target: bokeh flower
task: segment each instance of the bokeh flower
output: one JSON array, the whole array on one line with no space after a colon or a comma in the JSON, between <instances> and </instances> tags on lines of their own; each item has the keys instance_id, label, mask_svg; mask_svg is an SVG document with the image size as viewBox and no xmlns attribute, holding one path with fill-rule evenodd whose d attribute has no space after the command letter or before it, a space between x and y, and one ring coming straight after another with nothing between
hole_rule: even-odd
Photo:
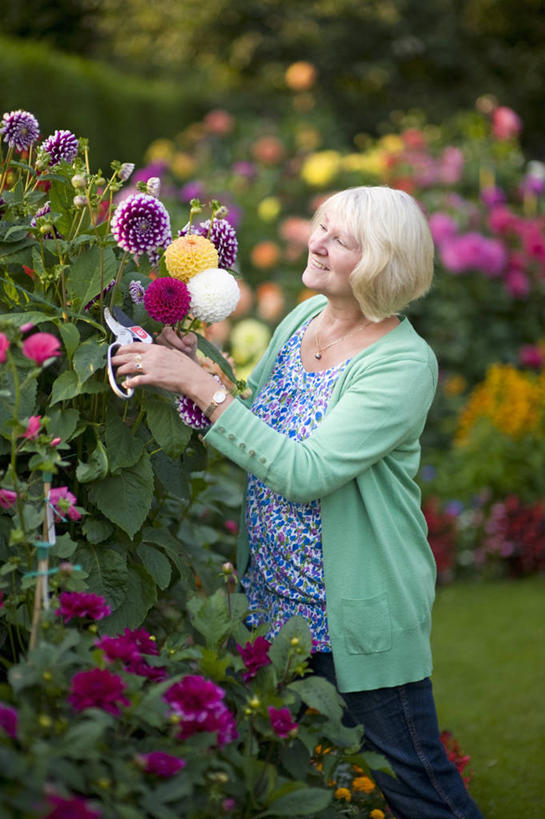
<instances>
[{"instance_id":1,"label":"bokeh flower","mask_svg":"<svg viewBox=\"0 0 545 819\"><path fill-rule=\"evenodd\" d=\"M112 219L111 227L112 233L118 245L124 250L138 257L144 253L155 250L168 244L171 238L170 217L168 212L162 203L153 196L146 194L134 194L125 199L117 208Z\"/></svg>"},{"instance_id":2,"label":"bokeh flower","mask_svg":"<svg viewBox=\"0 0 545 819\"><path fill-rule=\"evenodd\" d=\"M255 677L259 669L271 663L271 660L268 654L271 645L270 642L260 635L253 641L247 641L244 647L237 643L237 650L242 658L247 669L242 676L245 682Z\"/></svg>"},{"instance_id":3,"label":"bokeh flower","mask_svg":"<svg viewBox=\"0 0 545 819\"><path fill-rule=\"evenodd\" d=\"M223 268L232 268L236 260L238 249L238 242L235 230L227 219L213 219L212 226L210 230L210 219L196 225L192 226L191 233L203 236L211 241L218 253L218 262L215 266ZM180 231L179 236L185 236L188 232L187 226Z\"/></svg>"},{"instance_id":4,"label":"bokeh flower","mask_svg":"<svg viewBox=\"0 0 545 819\"><path fill-rule=\"evenodd\" d=\"M227 271L219 268L206 269L192 277L188 283L188 287L191 297L191 313L198 319L206 323L213 323L221 321L228 317L235 309L240 297L240 291L235 277Z\"/></svg>"},{"instance_id":5,"label":"bokeh flower","mask_svg":"<svg viewBox=\"0 0 545 819\"><path fill-rule=\"evenodd\" d=\"M217 267L219 255L213 243L206 237L193 233L186 236L182 236L174 240L167 246L164 256L166 267L169 275L177 279L187 282L193 277L204 270Z\"/></svg>"},{"instance_id":6,"label":"bokeh flower","mask_svg":"<svg viewBox=\"0 0 545 819\"><path fill-rule=\"evenodd\" d=\"M287 707L275 708L269 705L268 709L271 726L276 735L282 738L293 736L297 733L298 728L298 724L292 720L292 716L291 713Z\"/></svg>"},{"instance_id":7,"label":"bokeh flower","mask_svg":"<svg viewBox=\"0 0 545 819\"><path fill-rule=\"evenodd\" d=\"M257 305L257 312L260 318L266 321L273 322L277 321L285 310L285 299L281 286L274 282L264 282L258 286L256 291Z\"/></svg>"},{"instance_id":8,"label":"bokeh flower","mask_svg":"<svg viewBox=\"0 0 545 819\"><path fill-rule=\"evenodd\" d=\"M352 797L351 791L347 788L343 787L340 787L335 790L334 795L336 799L345 801L350 802Z\"/></svg>"},{"instance_id":9,"label":"bokeh flower","mask_svg":"<svg viewBox=\"0 0 545 819\"><path fill-rule=\"evenodd\" d=\"M368 794L375 790L376 786L374 782L370 778L366 776L359 776L353 779L352 785L352 789L356 792L363 792Z\"/></svg>"},{"instance_id":10,"label":"bokeh flower","mask_svg":"<svg viewBox=\"0 0 545 819\"><path fill-rule=\"evenodd\" d=\"M231 351L236 364L244 364L262 355L268 344L271 336L271 330L262 322L251 318L247 318L237 323L233 329L231 335Z\"/></svg>"},{"instance_id":11,"label":"bokeh flower","mask_svg":"<svg viewBox=\"0 0 545 819\"><path fill-rule=\"evenodd\" d=\"M504 106L499 106L492 112L492 133L495 138L501 141L506 141L517 137L522 129L522 122L520 118L511 108Z\"/></svg>"},{"instance_id":12,"label":"bokeh flower","mask_svg":"<svg viewBox=\"0 0 545 819\"><path fill-rule=\"evenodd\" d=\"M250 256L252 264L256 267L263 269L272 267L279 261L280 255L280 250L278 246L275 242L268 240L264 240L255 245L252 249Z\"/></svg>"},{"instance_id":13,"label":"bokeh flower","mask_svg":"<svg viewBox=\"0 0 545 819\"><path fill-rule=\"evenodd\" d=\"M81 518L81 514L76 508L77 498L70 492L66 486L51 489L49 493L49 500L58 516L62 519L67 515L71 520L76 521Z\"/></svg>"},{"instance_id":14,"label":"bokeh flower","mask_svg":"<svg viewBox=\"0 0 545 819\"><path fill-rule=\"evenodd\" d=\"M68 130L57 130L41 144L41 151L47 152L50 157L49 165L54 166L63 161L68 163L72 163L76 157L78 152L79 142L76 136Z\"/></svg>"},{"instance_id":15,"label":"bokeh flower","mask_svg":"<svg viewBox=\"0 0 545 819\"><path fill-rule=\"evenodd\" d=\"M316 69L314 65L306 61L298 61L291 64L285 71L285 81L287 86L294 91L304 91L308 90L314 85L316 78Z\"/></svg>"},{"instance_id":16,"label":"bokeh flower","mask_svg":"<svg viewBox=\"0 0 545 819\"><path fill-rule=\"evenodd\" d=\"M61 616L66 624L72 619L76 618L80 619L87 618L97 621L107 617L111 612L111 608L106 602L104 597L90 592L78 592L62 591L59 596L59 607L55 612L57 616Z\"/></svg>"},{"instance_id":17,"label":"bokeh flower","mask_svg":"<svg viewBox=\"0 0 545 819\"><path fill-rule=\"evenodd\" d=\"M116 716L120 714L120 705L129 706L131 702L124 696L125 684L120 676L112 673L106 669L94 669L76 673L72 679L68 700L75 710L81 711L90 708L98 708Z\"/></svg>"},{"instance_id":18,"label":"bokeh flower","mask_svg":"<svg viewBox=\"0 0 545 819\"><path fill-rule=\"evenodd\" d=\"M14 148L20 152L27 150L36 142L39 136L39 124L37 120L31 113L18 109L8 113L4 113L0 127L0 131L3 135L3 141L7 143L10 148Z\"/></svg>"},{"instance_id":19,"label":"bokeh flower","mask_svg":"<svg viewBox=\"0 0 545 819\"><path fill-rule=\"evenodd\" d=\"M190 309L191 297L187 284L183 281L170 277L160 277L151 282L144 294L144 305L151 318L164 324L173 325L184 319Z\"/></svg>"},{"instance_id":20,"label":"bokeh flower","mask_svg":"<svg viewBox=\"0 0 545 819\"><path fill-rule=\"evenodd\" d=\"M13 739L16 738L18 715L16 709L0 701L0 729L4 731L7 735Z\"/></svg>"},{"instance_id":21,"label":"bokeh flower","mask_svg":"<svg viewBox=\"0 0 545 819\"><path fill-rule=\"evenodd\" d=\"M263 163L269 165L275 164L282 160L285 154L285 147L283 143L278 137L271 135L267 135L256 140L251 147L254 158Z\"/></svg>"},{"instance_id":22,"label":"bokeh flower","mask_svg":"<svg viewBox=\"0 0 545 819\"><path fill-rule=\"evenodd\" d=\"M76 796L65 798L55 794L48 794L47 798L51 809L43 819L100 819L101 814L100 811L92 807L87 801L80 797Z\"/></svg>"},{"instance_id":23,"label":"bokeh flower","mask_svg":"<svg viewBox=\"0 0 545 819\"><path fill-rule=\"evenodd\" d=\"M136 758L137 763L144 772L153 774L163 778L168 778L173 776L186 766L187 762L183 759L161 751L153 751L146 754L138 754Z\"/></svg>"},{"instance_id":24,"label":"bokeh flower","mask_svg":"<svg viewBox=\"0 0 545 819\"><path fill-rule=\"evenodd\" d=\"M231 132L234 126L234 119L230 113L223 109L213 109L206 114L203 120L203 124L208 132L218 135L225 135Z\"/></svg>"},{"instance_id":25,"label":"bokeh flower","mask_svg":"<svg viewBox=\"0 0 545 819\"><path fill-rule=\"evenodd\" d=\"M34 361L39 367L49 360L60 355L60 340L52 334L44 332L37 332L23 340L22 351L25 356Z\"/></svg>"},{"instance_id":26,"label":"bokeh flower","mask_svg":"<svg viewBox=\"0 0 545 819\"><path fill-rule=\"evenodd\" d=\"M10 342L8 338L4 332L0 332L0 363L4 363L6 360L8 350L10 346Z\"/></svg>"},{"instance_id":27,"label":"bokeh flower","mask_svg":"<svg viewBox=\"0 0 545 819\"><path fill-rule=\"evenodd\" d=\"M330 150L326 150L309 155L305 160L301 169L301 177L307 184L317 187L323 187L331 183L337 175L341 167L341 159L340 154L336 151Z\"/></svg>"},{"instance_id":28,"label":"bokeh flower","mask_svg":"<svg viewBox=\"0 0 545 819\"><path fill-rule=\"evenodd\" d=\"M17 499L17 495L14 491L2 488L0 491L0 507L4 509L9 509L13 506Z\"/></svg>"}]
</instances>

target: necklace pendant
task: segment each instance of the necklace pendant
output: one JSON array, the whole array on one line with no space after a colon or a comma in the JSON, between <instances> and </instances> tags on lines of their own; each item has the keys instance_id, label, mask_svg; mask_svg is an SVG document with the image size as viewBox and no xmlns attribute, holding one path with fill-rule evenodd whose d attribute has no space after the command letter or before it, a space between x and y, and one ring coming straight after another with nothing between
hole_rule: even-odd
<instances>
[{"instance_id":1,"label":"necklace pendant","mask_svg":"<svg viewBox=\"0 0 545 819\"><path fill-rule=\"evenodd\" d=\"M322 357L320 352L316 352L314 355L315 359L320 360Z\"/></svg>"}]
</instances>

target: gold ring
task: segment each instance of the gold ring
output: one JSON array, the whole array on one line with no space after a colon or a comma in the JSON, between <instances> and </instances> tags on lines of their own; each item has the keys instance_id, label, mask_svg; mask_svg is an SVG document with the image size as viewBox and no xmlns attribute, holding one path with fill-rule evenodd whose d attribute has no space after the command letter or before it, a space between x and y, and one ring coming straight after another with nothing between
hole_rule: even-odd
<instances>
[{"instance_id":1,"label":"gold ring","mask_svg":"<svg viewBox=\"0 0 545 819\"><path fill-rule=\"evenodd\" d=\"M143 369L143 365L141 361L137 361L135 366L137 371L141 371Z\"/></svg>"},{"instance_id":2,"label":"gold ring","mask_svg":"<svg viewBox=\"0 0 545 819\"><path fill-rule=\"evenodd\" d=\"M141 363L142 361L142 354L136 354L135 358L137 362Z\"/></svg>"}]
</instances>

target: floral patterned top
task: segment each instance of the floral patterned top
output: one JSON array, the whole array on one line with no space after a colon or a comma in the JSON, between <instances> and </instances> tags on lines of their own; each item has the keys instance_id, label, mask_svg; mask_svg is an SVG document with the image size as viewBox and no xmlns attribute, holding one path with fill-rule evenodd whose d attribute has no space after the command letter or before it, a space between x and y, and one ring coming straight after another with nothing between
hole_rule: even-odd
<instances>
[{"instance_id":1,"label":"floral patterned top","mask_svg":"<svg viewBox=\"0 0 545 819\"><path fill-rule=\"evenodd\" d=\"M290 616L299 615L305 618L311 630L314 650L331 651L327 622L321 539L321 512L319 499L308 503L294 503L276 493L251 473L247 482L246 521L250 546L250 563L242 583L248 597L250 611L247 621L249 627L269 623L268 639L272 639ZM300 440L307 438L323 418L335 382L349 360L325 371L309 372L304 369L300 353L301 341L307 326L308 321L286 342L280 351L269 379L254 401L252 412L270 426L288 437Z\"/></svg>"}]
</instances>

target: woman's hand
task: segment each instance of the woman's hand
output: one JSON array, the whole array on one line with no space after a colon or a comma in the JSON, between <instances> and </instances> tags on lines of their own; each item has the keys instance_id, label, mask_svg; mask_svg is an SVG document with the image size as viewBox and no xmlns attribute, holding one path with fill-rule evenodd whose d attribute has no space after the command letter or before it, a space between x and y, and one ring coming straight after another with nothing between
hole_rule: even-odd
<instances>
[{"instance_id":1,"label":"woman's hand","mask_svg":"<svg viewBox=\"0 0 545 819\"><path fill-rule=\"evenodd\" d=\"M180 350L173 347L160 344L145 344L137 342L119 348L111 359L117 370L117 377L127 388L147 386L155 386L171 392L191 395L204 376L210 378L191 357ZM172 332L173 336L177 339L176 333Z\"/></svg>"},{"instance_id":2,"label":"woman's hand","mask_svg":"<svg viewBox=\"0 0 545 819\"><path fill-rule=\"evenodd\" d=\"M157 344L173 349L178 350L193 360L197 361L197 337L195 333L190 332L180 336L172 327L164 327L156 339Z\"/></svg>"}]
</instances>

